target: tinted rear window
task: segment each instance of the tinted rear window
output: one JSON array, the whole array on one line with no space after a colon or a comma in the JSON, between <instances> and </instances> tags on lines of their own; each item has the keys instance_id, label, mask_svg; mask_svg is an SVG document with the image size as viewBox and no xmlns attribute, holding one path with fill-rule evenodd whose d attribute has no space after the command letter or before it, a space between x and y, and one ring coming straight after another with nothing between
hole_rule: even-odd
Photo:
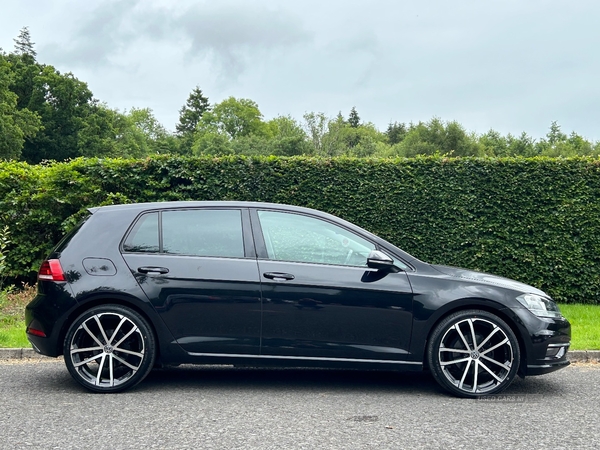
<instances>
[{"instance_id":1,"label":"tinted rear window","mask_svg":"<svg viewBox=\"0 0 600 450\"><path fill-rule=\"evenodd\" d=\"M142 215L135 224L124 243L123 248L125 252L163 253L179 255L228 257L244 257L241 210L197 210L183 210L155 212ZM162 239L158 231L162 229Z\"/></svg>"},{"instance_id":2,"label":"tinted rear window","mask_svg":"<svg viewBox=\"0 0 600 450\"><path fill-rule=\"evenodd\" d=\"M123 246L123 249L127 252L134 252L155 253L159 252L159 212L155 212L142 215L138 220L130 233Z\"/></svg>"}]
</instances>

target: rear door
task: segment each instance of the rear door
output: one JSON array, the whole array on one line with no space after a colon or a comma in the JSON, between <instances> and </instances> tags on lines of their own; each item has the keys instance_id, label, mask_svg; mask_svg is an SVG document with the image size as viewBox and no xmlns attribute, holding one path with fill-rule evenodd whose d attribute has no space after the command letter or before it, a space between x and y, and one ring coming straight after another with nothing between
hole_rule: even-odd
<instances>
[{"instance_id":1,"label":"rear door","mask_svg":"<svg viewBox=\"0 0 600 450\"><path fill-rule=\"evenodd\" d=\"M226 353L251 355L259 353L261 317L260 282L250 226L248 209L240 208L195 208L187 209L152 211L141 215L129 233L123 245L123 257L142 288L180 345L189 353L204 354Z\"/></svg>"}]
</instances>

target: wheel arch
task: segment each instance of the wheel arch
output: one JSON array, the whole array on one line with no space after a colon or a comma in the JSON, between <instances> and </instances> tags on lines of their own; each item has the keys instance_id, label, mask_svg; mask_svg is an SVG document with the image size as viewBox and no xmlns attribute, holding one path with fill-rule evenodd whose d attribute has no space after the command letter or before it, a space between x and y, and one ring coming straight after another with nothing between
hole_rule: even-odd
<instances>
[{"instance_id":1,"label":"wheel arch","mask_svg":"<svg viewBox=\"0 0 600 450\"><path fill-rule=\"evenodd\" d=\"M155 346L156 350L155 361L160 361L161 353L161 342L157 326L145 309L139 305L139 299L133 299L117 296L100 295L78 303L77 307L72 310L62 325L57 342L57 350L58 354L62 354L65 339L70 328L73 323L79 316L93 307L105 305L117 305L129 308L141 315L146 321L154 334L155 340Z\"/></svg>"},{"instance_id":2,"label":"wheel arch","mask_svg":"<svg viewBox=\"0 0 600 450\"><path fill-rule=\"evenodd\" d=\"M521 377L525 375L527 364L527 347L522 332L519 327L517 319L514 315L509 313L510 310L503 305L499 303L485 299L481 299L475 303L473 299L468 299L468 303L460 302L454 302L433 318L433 319L428 325L427 333L423 345L421 360L423 363L423 367L428 369L427 349L432 335L438 324L450 315L459 312L474 309L478 309L496 315L501 319L510 327L516 338L519 345L520 357L520 363L518 373Z\"/></svg>"}]
</instances>

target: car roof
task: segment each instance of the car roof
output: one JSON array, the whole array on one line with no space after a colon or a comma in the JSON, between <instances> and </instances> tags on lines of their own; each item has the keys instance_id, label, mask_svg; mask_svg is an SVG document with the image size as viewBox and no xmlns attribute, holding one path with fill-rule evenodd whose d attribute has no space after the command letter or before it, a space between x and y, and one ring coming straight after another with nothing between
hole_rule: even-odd
<instances>
[{"instance_id":1,"label":"car roof","mask_svg":"<svg viewBox=\"0 0 600 450\"><path fill-rule=\"evenodd\" d=\"M100 211L106 212L113 211L133 210L140 211L144 210L165 209L212 207L254 208L267 208L309 213L317 215L336 217L324 212L314 209L286 204L263 202L237 201L166 201L162 202L149 202L141 203L121 204L95 207L87 208L93 214ZM341 220L337 216L336 220Z\"/></svg>"}]
</instances>

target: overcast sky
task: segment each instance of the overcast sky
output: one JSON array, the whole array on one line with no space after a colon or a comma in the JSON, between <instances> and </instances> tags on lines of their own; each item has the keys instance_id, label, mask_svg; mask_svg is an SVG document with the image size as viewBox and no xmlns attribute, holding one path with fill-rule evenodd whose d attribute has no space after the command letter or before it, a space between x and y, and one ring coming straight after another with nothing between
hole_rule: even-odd
<instances>
[{"instance_id":1,"label":"overcast sky","mask_svg":"<svg viewBox=\"0 0 600 450\"><path fill-rule=\"evenodd\" d=\"M575 131L589 139L600 141L600 2L596 0L359 0L214 0L210 1L134 0L0 0L0 47L10 52L21 27L28 25L40 62L53 65L62 72L72 72L81 80L87 82L95 97L114 108L149 107L168 129L174 129L179 110L197 84L213 104L231 96L255 100L266 119L288 114L300 120L305 112L322 112L334 117L340 110L345 117L354 105L363 121L370 121L383 131L390 121L407 122L427 121L435 116L447 121L456 119L470 131L482 133L492 128L505 134L519 134L524 131L536 138L543 137L555 119L565 132Z\"/></svg>"}]
</instances>

